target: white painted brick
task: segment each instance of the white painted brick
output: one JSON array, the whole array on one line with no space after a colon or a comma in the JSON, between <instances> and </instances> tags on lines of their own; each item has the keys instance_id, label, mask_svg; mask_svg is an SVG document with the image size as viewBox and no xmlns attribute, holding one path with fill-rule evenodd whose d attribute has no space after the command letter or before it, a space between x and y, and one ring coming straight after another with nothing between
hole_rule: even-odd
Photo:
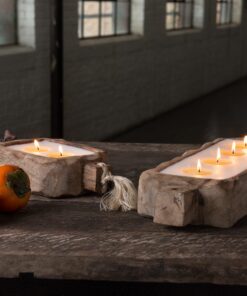
<instances>
[{"instance_id":1,"label":"white painted brick","mask_svg":"<svg viewBox=\"0 0 247 296\"><path fill-rule=\"evenodd\" d=\"M76 0L65 0L65 61L65 137L73 139L84 139L97 140L102 139L153 117L174 107L205 94L245 75L247 67L247 42L244 42L247 30L247 14L245 9L243 22L239 27L221 30L215 28L214 1L205 1L205 27L200 31L169 35L165 32L164 23L165 0L147 1L144 7L145 35L142 39L126 42L109 42L103 45L96 41L92 46L80 46L75 34L77 23L70 20L76 19ZM141 5L141 1L133 2L133 7ZM140 13L136 15L137 19L142 19L141 9ZM196 0L199 5L202 0ZM197 19L198 26L200 27L199 20Z\"/></svg>"}]
</instances>

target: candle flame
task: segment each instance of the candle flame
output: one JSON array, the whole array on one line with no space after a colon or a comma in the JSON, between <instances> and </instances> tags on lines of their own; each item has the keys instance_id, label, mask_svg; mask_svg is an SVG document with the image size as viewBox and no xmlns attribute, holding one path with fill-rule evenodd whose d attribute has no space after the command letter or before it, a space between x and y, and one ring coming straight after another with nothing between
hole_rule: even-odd
<instances>
[{"instance_id":1,"label":"candle flame","mask_svg":"<svg viewBox=\"0 0 247 296\"><path fill-rule=\"evenodd\" d=\"M59 145L59 153L62 158L63 155L63 149L61 145Z\"/></svg>"},{"instance_id":2,"label":"candle flame","mask_svg":"<svg viewBox=\"0 0 247 296\"><path fill-rule=\"evenodd\" d=\"M219 147L218 147L217 151L217 155L216 159L217 163L219 163L221 158L221 151Z\"/></svg>"},{"instance_id":3,"label":"candle flame","mask_svg":"<svg viewBox=\"0 0 247 296\"><path fill-rule=\"evenodd\" d=\"M232 154L235 154L236 150L236 144L235 140L232 144Z\"/></svg>"},{"instance_id":4,"label":"candle flame","mask_svg":"<svg viewBox=\"0 0 247 296\"><path fill-rule=\"evenodd\" d=\"M245 136L244 139L244 146L247 147L247 136Z\"/></svg>"},{"instance_id":5,"label":"candle flame","mask_svg":"<svg viewBox=\"0 0 247 296\"><path fill-rule=\"evenodd\" d=\"M40 146L38 141L36 140L34 140L34 145L38 152L40 150Z\"/></svg>"},{"instance_id":6,"label":"candle flame","mask_svg":"<svg viewBox=\"0 0 247 296\"><path fill-rule=\"evenodd\" d=\"M200 159L198 159L197 164L197 169L198 173L202 173L201 172L202 167Z\"/></svg>"}]
</instances>

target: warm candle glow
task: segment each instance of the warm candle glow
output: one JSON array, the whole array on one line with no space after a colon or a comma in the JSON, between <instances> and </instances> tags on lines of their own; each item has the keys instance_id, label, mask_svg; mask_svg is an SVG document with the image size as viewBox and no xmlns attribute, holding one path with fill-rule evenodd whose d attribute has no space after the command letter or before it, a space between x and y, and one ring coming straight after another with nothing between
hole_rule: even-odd
<instances>
[{"instance_id":1,"label":"warm candle glow","mask_svg":"<svg viewBox=\"0 0 247 296\"><path fill-rule=\"evenodd\" d=\"M245 136L244 139L244 147L247 148L247 136Z\"/></svg>"},{"instance_id":2,"label":"warm candle glow","mask_svg":"<svg viewBox=\"0 0 247 296\"><path fill-rule=\"evenodd\" d=\"M64 158L72 156L74 156L74 154L70 152L64 151L64 150L62 145L59 145L58 148L59 149L55 152L51 152L47 154L48 157L55 158Z\"/></svg>"},{"instance_id":3,"label":"warm candle glow","mask_svg":"<svg viewBox=\"0 0 247 296\"><path fill-rule=\"evenodd\" d=\"M235 140L232 144L232 149L231 149L233 156L236 152L236 143Z\"/></svg>"},{"instance_id":4,"label":"warm candle glow","mask_svg":"<svg viewBox=\"0 0 247 296\"><path fill-rule=\"evenodd\" d=\"M203 159L203 163L207 164L208 165L215 165L219 166L231 164L231 161L228 159L222 159L221 152L221 150L218 146L217 150L216 159L214 158Z\"/></svg>"},{"instance_id":5,"label":"warm candle glow","mask_svg":"<svg viewBox=\"0 0 247 296\"><path fill-rule=\"evenodd\" d=\"M216 162L219 163L221 158L221 151L219 147L218 146L217 153Z\"/></svg>"},{"instance_id":6,"label":"warm candle glow","mask_svg":"<svg viewBox=\"0 0 247 296\"><path fill-rule=\"evenodd\" d=\"M240 156L244 156L245 154L243 150L244 146L243 141L240 146L239 142L237 145L236 141L233 141L231 146L232 147L228 149L230 150L223 150L221 151L223 155L228 156L236 157Z\"/></svg>"},{"instance_id":7,"label":"warm candle glow","mask_svg":"<svg viewBox=\"0 0 247 296\"><path fill-rule=\"evenodd\" d=\"M182 169L184 170L182 171L186 174L194 176L199 176L203 177L206 176L211 175L211 171L203 169L202 168L201 160L199 158L197 161L197 166Z\"/></svg>"},{"instance_id":8,"label":"warm candle glow","mask_svg":"<svg viewBox=\"0 0 247 296\"><path fill-rule=\"evenodd\" d=\"M34 154L39 155L41 155L41 153L48 152L49 150L49 148L47 147L42 146L42 148L39 141L35 139L33 142L33 144L29 144L29 146L25 146L23 149L23 151Z\"/></svg>"},{"instance_id":9,"label":"warm candle glow","mask_svg":"<svg viewBox=\"0 0 247 296\"><path fill-rule=\"evenodd\" d=\"M201 179L205 178L206 179L223 180L231 178L237 176L238 174L247 170L247 147L244 149L244 136L240 139L227 139L216 141L214 141L211 145L205 146L196 153L188 155L184 155L178 162L174 163L162 170L162 173L170 175L181 176L193 177Z\"/></svg>"},{"instance_id":10,"label":"warm candle glow","mask_svg":"<svg viewBox=\"0 0 247 296\"><path fill-rule=\"evenodd\" d=\"M36 140L34 140L34 145L38 152L39 150L40 152L40 146L38 141Z\"/></svg>"},{"instance_id":11,"label":"warm candle glow","mask_svg":"<svg viewBox=\"0 0 247 296\"><path fill-rule=\"evenodd\" d=\"M198 173L201 173L202 168L200 159L198 159L197 164L197 169Z\"/></svg>"},{"instance_id":12,"label":"warm candle glow","mask_svg":"<svg viewBox=\"0 0 247 296\"><path fill-rule=\"evenodd\" d=\"M61 145L59 145L59 153L62 158L63 155L63 149Z\"/></svg>"}]
</instances>

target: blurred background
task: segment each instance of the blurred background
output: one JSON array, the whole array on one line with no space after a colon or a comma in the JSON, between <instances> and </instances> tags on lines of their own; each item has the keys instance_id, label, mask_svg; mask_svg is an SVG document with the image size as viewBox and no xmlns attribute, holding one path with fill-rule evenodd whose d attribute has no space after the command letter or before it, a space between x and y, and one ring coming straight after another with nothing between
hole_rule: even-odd
<instances>
[{"instance_id":1,"label":"blurred background","mask_svg":"<svg viewBox=\"0 0 247 296\"><path fill-rule=\"evenodd\" d=\"M247 1L235 0L176 0L114 0L110 1L68 0L0 0L0 134L8 128L20 138L35 137L63 137L69 140L98 141L181 143L199 143L219 137L230 137L244 135L247 131L246 125L247 93Z\"/></svg>"}]
</instances>

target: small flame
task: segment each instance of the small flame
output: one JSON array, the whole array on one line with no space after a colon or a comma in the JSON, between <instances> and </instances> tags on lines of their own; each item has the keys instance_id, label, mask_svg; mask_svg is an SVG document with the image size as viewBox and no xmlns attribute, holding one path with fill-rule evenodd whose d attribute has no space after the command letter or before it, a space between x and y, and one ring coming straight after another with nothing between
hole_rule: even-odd
<instances>
[{"instance_id":1,"label":"small flame","mask_svg":"<svg viewBox=\"0 0 247 296\"><path fill-rule=\"evenodd\" d=\"M198 173L201 173L201 170L202 168L200 159L198 159L197 164L197 169Z\"/></svg>"},{"instance_id":2,"label":"small flame","mask_svg":"<svg viewBox=\"0 0 247 296\"><path fill-rule=\"evenodd\" d=\"M244 139L244 146L247 147L247 136L245 136Z\"/></svg>"},{"instance_id":3,"label":"small flame","mask_svg":"<svg viewBox=\"0 0 247 296\"><path fill-rule=\"evenodd\" d=\"M40 152L40 146L38 141L36 140L34 140L34 145L38 152L39 150Z\"/></svg>"},{"instance_id":4,"label":"small flame","mask_svg":"<svg viewBox=\"0 0 247 296\"><path fill-rule=\"evenodd\" d=\"M235 140L232 144L232 154L235 154L236 150L236 144Z\"/></svg>"},{"instance_id":5,"label":"small flame","mask_svg":"<svg viewBox=\"0 0 247 296\"><path fill-rule=\"evenodd\" d=\"M61 145L59 145L59 153L62 158L63 155L63 149Z\"/></svg>"},{"instance_id":6,"label":"small flame","mask_svg":"<svg viewBox=\"0 0 247 296\"><path fill-rule=\"evenodd\" d=\"M221 158L221 151L219 147L218 147L217 151L217 155L216 159L217 163L219 163Z\"/></svg>"}]
</instances>

